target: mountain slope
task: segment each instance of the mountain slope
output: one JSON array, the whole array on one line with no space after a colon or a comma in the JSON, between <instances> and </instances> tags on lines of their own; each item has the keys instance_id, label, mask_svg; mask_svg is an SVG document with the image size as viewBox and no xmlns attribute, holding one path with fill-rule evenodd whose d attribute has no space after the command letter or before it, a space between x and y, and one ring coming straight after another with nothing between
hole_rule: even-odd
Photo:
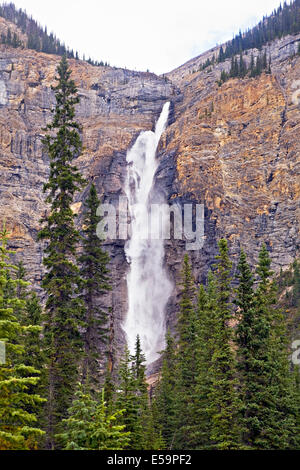
<instances>
[{"instance_id":1,"label":"mountain slope","mask_svg":"<svg viewBox=\"0 0 300 470\"><path fill-rule=\"evenodd\" d=\"M79 88L81 102L77 110L77 116L83 127L84 152L77 163L87 178L95 182L99 195L117 206L119 195L123 194L127 150L133 143L140 131L152 128L165 102L171 100L171 114L168 128L159 147L160 164L156 180L157 189L164 192L170 202L196 202L205 204L205 243L202 250L191 253L197 281L204 279L217 251L217 240L223 236L228 238L231 253L236 256L243 245L253 264L262 241L266 243L271 253L275 270L286 269L295 258L299 250L300 196L299 128L300 124L300 57L297 53L300 35L293 35L273 41L267 48L271 58L271 75L263 73L257 78L230 79L220 87L217 83L223 69L230 70L230 58L202 70L200 65L219 51L216 47L163 77L108 67L93 67L85 62L70 59L74 79ZM2 216L6 218L11 235L10 245L17 251L16 257L24 261L37 288L41 279L42 265L42 250L36 239L40 218L46 209L42 188L47 176L49 163L41 145L42 129L50 119L54 98L52 86L59 57L30 50L0 45L0 205ZM116 342L120 348L124 339L121 327L127 309L126 292L126 274L128 266L125 258L123 240L106 244L112 258L111 265L113 288L106 301L113 306L116 324ZM178 280L185 247L184 241L166 241L166 262L171 279ZM177 312L177 292L173 292L167 310L167 323L172 327L175 323ZM81 197L77 198L74 210L81 210ZM251 50L245 60L250 60L251 52L257 56L259 50ZM9 25L6 19L2 24Z\"/></svg>"}]
</instances>

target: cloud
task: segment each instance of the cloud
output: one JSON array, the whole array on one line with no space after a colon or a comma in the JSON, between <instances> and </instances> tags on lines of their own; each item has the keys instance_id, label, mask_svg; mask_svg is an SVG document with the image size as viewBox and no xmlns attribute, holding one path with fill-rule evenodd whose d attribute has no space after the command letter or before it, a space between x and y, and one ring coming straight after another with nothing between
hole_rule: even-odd
<instances>
[{"instance_id":1,"label":"cloud","mask_svg":"<svg viewBox=\"0 0 300 470\"><path fill-rule=\"evenodd\" d=\"M279 6L281 0L253 0L249 3L238 0L204 0L126 0L74 0L70 1L54 0L43 2L39 0L15 0L16 6L24 9L42 24L48 26L48 31L52 31L70 47L95 59L106 61L113 65L139 70L150 70L158 74L167 72L218 43L231 39L233 34L252 26L265 15L270 13Z\"/></svg>"}]
</instances>

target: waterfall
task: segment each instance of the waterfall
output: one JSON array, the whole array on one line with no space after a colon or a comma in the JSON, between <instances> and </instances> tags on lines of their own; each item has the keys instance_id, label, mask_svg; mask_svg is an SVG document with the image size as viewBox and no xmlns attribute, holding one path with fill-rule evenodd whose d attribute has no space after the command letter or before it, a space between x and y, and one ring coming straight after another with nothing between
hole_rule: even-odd
<instances>
[{"instance_id":1,"label":"waterfall","mask_svg":"<svg viewBox=\"0 0 300 470\"><path fill-rule=\"evenodd\" d=\"M151 204L155 195L152 190L158 163L156 152L161 136L167 125L170 103L165 103L155 128L155 132L149 131L142 132L131 149L127 152L127 174L125 188L129 206L129 211L131 218L131 236L125 246L125 251L130 267L127 277L128 303L128 312L123 327L126 334L129 349L133 354L136 336L140 336L142 346L148 364L159 358L157 353L164 348L165 328L164 312L172 287L163 266L164 254L164 239L151 239L149 227Z\"/></svg>"}]
</instances>

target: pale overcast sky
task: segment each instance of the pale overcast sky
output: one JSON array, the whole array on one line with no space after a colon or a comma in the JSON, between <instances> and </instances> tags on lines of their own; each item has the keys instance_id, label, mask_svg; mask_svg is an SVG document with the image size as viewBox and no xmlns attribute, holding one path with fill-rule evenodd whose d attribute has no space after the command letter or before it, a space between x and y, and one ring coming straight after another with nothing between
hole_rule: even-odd
<instances>
[{"instance_id":1,"label":"pale overcast sky","mask_svg":"<svg viewBox=\"0 0 300 470\"><path fill-rule=\"evenodd\" d=\"M148 70L160 74L171 70L208 49L231 38L234 33L255 25L264 15L269 14L280 5L280 0L109 0L53 0L49 1L33 0L14 0L15 5L25 10L43 25L47 25L48 31L52 31L71 48L92 57L93 59L106 61L113 65L138 70Z\"/></svg>"}]
</instances>

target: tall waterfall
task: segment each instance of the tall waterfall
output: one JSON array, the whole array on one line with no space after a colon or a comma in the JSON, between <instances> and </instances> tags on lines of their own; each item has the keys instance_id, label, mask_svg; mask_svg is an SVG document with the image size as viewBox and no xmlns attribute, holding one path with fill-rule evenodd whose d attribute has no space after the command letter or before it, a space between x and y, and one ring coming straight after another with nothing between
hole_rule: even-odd
<instances>
[{"instance_id":1,"label":"tall waterfall","mask_svg":"<svg viewBox=\"0 0 300 470\"><path fill-rule=\"evenodd\" d=\"M151 239L149 227L150 221L150 208L154 195L152 190L156 171L158 166L156 155L157 148L162 134L167 124L170 103L165 103L156 125L155 132L149 131L142 132L131 149L127 154L127 160L128 166L125 190L128 200L131 223L131 236L125 247L126 258L130 264L130 268L127 278L128 300L128 310L126 319L123 326L127 336L128 346L133 353L136 336L140 336L142 348L145 354L147 363L151 363L158 357L158 353L164 346L165 329L164 312L172 287L163 266L164 254L164 239Z\"/></svg>"}]
</instances>

